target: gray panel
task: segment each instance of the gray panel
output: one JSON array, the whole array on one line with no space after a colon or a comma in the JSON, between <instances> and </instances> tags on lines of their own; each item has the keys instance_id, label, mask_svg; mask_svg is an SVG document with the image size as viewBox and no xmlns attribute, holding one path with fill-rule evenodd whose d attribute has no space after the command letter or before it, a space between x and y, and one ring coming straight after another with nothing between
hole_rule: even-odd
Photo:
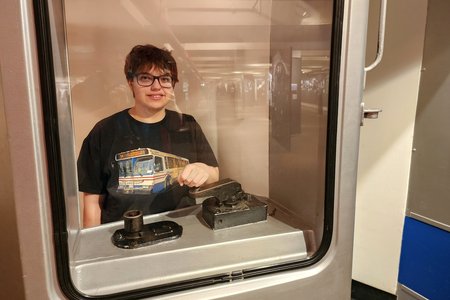
<instances>
[{"instance_id":1,"label":"gray panel","mask_svg":"<svg viewBox=\"0 0 450 300\"><path fill-rule=\"evenodd\" d=\"M123 228L123 222L116 222L94 228L82 230L81 235L72 265L72 278L76 287L81 291L89 295L96 295L105 294L200 277L238 271L248 268L270 265L295 260L305 259L307 255L303 232L293 228L271 217L266 221L219 230L210 230L201 219L201 205L173 212L143 217L146 224L163 220L174 221L183 227L183 235L178 239L137 249L123 249L115 247L111 241L111 237L117 229Z\"/></svg>"},{"instance_id":2,"label":"gray panel","mask_svg":"<svg viewBox=\"0 0 450 300\"><path fill-rule=\"evenodd\" d=\"M450 2L433 0L429 2L423 64L423 70L421 79L417 111L414 136L414 145L412 158L408 205L410 216L449 231L450 217L450 129L450 103L449 99L450 91L450 41L448 37Z\"/></svg>"}]
</instances>

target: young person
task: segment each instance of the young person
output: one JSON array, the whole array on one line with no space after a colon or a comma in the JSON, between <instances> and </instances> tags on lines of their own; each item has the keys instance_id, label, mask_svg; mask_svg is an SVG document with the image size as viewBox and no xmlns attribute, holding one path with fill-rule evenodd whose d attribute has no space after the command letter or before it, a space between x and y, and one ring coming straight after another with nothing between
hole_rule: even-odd
<instances>
[{"instance_id":1,"label":"young person","mask_svg":"<svg viewBox=\"0 0 450 300\"><path fill-rule=\"evenodd\" d=\"M180 203L182 197L187 195L189 187L197 187L217 181L219 177L218 164L211 148L199 125L192 116L179 113L166 109L166 105L174 98L174 87L178 80L177 65L170 52L151 45L136 45L125 59L124 72L135 101L134 106L117 113L98 122L84 140L78 159L78 171L79 189L83 194L84 207L83 214L84 228L120 220L126 211L134 209L142 210L144 214L152 214L175 209ZM181 170L176 178L170 178L174 173L162 172L171 165ZM153 186L147 183L149 178L153 179Z\"/></svg>"}]
</instances>

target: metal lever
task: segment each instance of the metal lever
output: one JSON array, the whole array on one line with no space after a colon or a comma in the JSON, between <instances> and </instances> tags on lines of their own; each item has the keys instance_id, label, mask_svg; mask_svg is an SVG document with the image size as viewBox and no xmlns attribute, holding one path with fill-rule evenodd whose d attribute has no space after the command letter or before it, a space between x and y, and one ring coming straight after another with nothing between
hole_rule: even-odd
<instances>
[{"instance_id":1,"label":"metal lever","mask_svg":"<svg viewBox=\"0 0 450 300\"><path fill-rule=\"evenodd\" d=\"M155 244L162 242L176 239L182 236L183 227L172 221L162 221L151 223L144 225L143 222L143 215L142 211L136 210L129 210L123 215L124 221L124 228L116 230L111 238L114 245L120 248L129 249L133 249Z\"/></svg>"},{"instance_id":2,"label":"metal lever","mask_svg":"<svg viewBox=\"0 0 450 300\"><path fill-rule=\"evenodd\" d=\"M361 103L361 117L360 126L363 126L364 124L364 119L377 119L380 112L382 112L382 109L365 109L364 107L364 103Z\"/></svg>"}]
</instances>

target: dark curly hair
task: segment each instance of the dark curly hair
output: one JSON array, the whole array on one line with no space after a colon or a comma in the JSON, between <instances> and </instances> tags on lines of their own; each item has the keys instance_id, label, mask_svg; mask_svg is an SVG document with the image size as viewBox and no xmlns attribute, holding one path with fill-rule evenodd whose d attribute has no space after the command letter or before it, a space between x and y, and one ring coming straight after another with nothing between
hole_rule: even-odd
<instances>
[{"instance_id":1,"label":"dark curly hair","mask_svg":"<svg viewBox=\"0 0 450 300\"><path fill-rule=\"evenodd\" d=\"M175 60L169 51L165 50L149 44L144 45L135 45L127 56L125 60L124 71L127 80L132 80L135 74L145 69L155 67L159 69L164 70L170 71L174 87L178 80L178 74L176 62Z\"/></svg>"}]
</instances>

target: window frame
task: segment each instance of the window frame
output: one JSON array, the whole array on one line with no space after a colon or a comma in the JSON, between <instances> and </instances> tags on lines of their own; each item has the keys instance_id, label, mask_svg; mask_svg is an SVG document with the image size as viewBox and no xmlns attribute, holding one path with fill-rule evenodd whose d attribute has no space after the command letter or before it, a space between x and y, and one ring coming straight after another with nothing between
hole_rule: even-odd
<instances>
[{"instance_id":1,"label":"window frame","mask_svg":"<svg viewBox=\"0 0 450 300\"><path fill-rule=\"evenodd\" d=\"M57 268L57 275L61 289L70 299L133 299L158 295L232 281L236 279L245 279L312 266L322 259L328 251L331 245L334 220L334 207L336 154L340 67L344 5L344 0L337 0L333 2L333 16L331 42L329 86L329 105L327 127L324 214L324 225L322 241L317 251L308 259L258 268L244 269L240 274L220 274L178 282L101 296L89 296L81 294L76 288L72 282L69 268L70 264L65 198L60 138L55 75L53 60L51 23L48 4L46 0L33 0L41 89L42 107L43 111L48 173L50 186L49 186L54 237L55 256Z\"/></svg>"}]
</instances>

